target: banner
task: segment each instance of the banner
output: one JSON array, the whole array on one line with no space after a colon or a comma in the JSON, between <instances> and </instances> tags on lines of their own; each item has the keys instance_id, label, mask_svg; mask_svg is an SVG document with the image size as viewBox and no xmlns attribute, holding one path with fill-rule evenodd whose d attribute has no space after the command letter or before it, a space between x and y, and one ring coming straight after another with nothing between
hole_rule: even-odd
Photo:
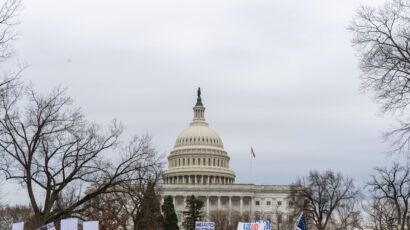
<instances>
[{"instance_id":1,"label":"banner","mask_svg":"<svg viewBox=\"0 0 410 230\"><path fill-rule=\"evenodd\" d=\"M54 223L50 223L48 224L43 226L37 229L38 230L56 230Z\"/></svg>"},{"instance_id":2,"label":"banner","mask_svg":"<svg viewBox=\"0 0 410 230\"><path fill-rule=\"evenodd\" d=\"M264 230L271 230L271 228L270 221L268 220L259 220L261 221L256 221L256 223L263 223L264 225Z\"/></svg>"},{"instance_id":3,"label":"banner","mask_svg":"<svg viewBox=\"0 0 410 230\"><path fill-rule=\"evenodd\" d=\"M61 220L61 230L77 230L78 228L78 219L76 218L72 218L68 219L65 219Z\"/></svg>"},{"instance_id":4,"label":"banner","mask_svg":"<svg viewBox=\"0 0 410 230\"><path fill-rule=\"evenodd\" d=\"M195 230L215 230L215 224L214 222L210 222L196 221L195 224Z\"/></svg>"},{"instance_id":5,"label":"banner","mask_svg":"<svg viewBox=\"0 0 410 230\"><path fill-rule=\"evenodd\" d=\"M99 222L97 221L87 221L83 222L83 230L99 230Z\"/></svg>"},{"instance_id":6,"label":"banner","mask_svg":"<svg viewBox=\"0 0 410 230\"><path fill-rule=\"evenodd\" d=\"M249 223L239 222L238 225L237 230L265 230L267 226L265 222Z\"/></svg>"},{"instance_id":7,"label":"banner","mask_svg":"<svg viewBox=\"0 0 410 230\"><path fill-rule=\"evenodd\" d=\"M12 224L12 230L24 230L24 222L19 222L21 223L16 223Z\"/></svg>"}]
</instances>

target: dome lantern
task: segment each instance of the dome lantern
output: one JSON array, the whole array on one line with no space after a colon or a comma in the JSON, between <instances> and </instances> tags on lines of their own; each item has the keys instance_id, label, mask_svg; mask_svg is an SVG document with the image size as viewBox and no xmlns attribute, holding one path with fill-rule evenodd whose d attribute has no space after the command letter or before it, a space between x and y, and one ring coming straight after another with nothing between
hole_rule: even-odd
<instances>
[{"instance_id":1,"label":"dome lantern","mask_svg":"<svg viewBox=\"0 0 410 230\"><path fill-rule=\"evenodd\" d=\"M205 123L205 118L204 114L205 112L205 108L202 103L201 95L201 91L200 87L198 87L197 96L197 101L194 108L193 107L194 112L194 116L193 121L191 124L191 125L195 123L201 123L207 125L206 121Z\"/></svg>"}]
</instances>

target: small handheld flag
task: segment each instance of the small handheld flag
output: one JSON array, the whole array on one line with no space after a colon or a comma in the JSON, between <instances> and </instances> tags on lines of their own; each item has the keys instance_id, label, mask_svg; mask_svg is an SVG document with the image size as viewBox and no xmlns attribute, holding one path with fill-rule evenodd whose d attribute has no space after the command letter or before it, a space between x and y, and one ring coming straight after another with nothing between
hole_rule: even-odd
<instances>
[{"instance_id":1,"label":"small handheld flag","mask_svg":"<svg viewBox=\"0 0 410 230\"><path fill-rule=\"evenodd\" d=\"M254 159L256 156L252 147L251 148L251 154Z\"/></svg>"},{"instance_id":2,"label":"small handheld flag","mask_svg":"<svg viewBox=\"0 0 410 230\"><path fill-rule=\"evenodd\" d=\"M303 211L297 220L295 225L294 230L307 230L306 220Z\"/></svg>"}]
</instances>

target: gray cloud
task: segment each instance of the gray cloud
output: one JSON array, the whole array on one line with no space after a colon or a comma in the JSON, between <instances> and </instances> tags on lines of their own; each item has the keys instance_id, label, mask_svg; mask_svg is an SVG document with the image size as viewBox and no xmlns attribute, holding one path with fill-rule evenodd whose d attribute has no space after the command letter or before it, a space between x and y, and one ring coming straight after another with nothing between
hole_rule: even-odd
<instances>
[{"instance_id":1,"label":"gray cloud","mask_svg":"<svg viewBox=\"0 0 410 230\"><path fill-rule=\"evenodd\" d=\"M105 123L114 118L122 120L127 128L125 136L147 133L152 134L159 151L168 155L179 132L191 121L196 87L202 86L207 119L211 127L219 132L231 157L231 168L237 173L237 183L289 184L312 169L333 169L342 171L360 182L366 181L374 166L384 164L388 145L381 143L380 134L391 126L392 118L379 116L377 105L368 96L358 93L359 84L357 60L350 45L350 36L346 28L360 2L354 0L344 1L198 1L49 1L28 1L21 15L22 22L18 29L21 35L16 44L20 59L32 65L23 75L43 93L58 85L69 86L69 93L90 119ZM10 202L26 202L22 194L11 192L16 187L7 182L5 194ZM257 155L250 174L250 144L254 147Z\"/></svg>"}]
</instances>

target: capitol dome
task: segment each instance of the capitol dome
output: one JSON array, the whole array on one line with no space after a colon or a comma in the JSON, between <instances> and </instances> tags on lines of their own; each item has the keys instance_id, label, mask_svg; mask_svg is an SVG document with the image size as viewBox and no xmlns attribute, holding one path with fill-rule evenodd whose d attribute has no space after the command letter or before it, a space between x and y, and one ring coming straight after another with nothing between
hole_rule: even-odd
<instances>
[{"instance_id":1,"label":"capitol dome","mask_svg":"<svg viewBox=\"0 0 410 230\"><path fill-rule=\"evenodd\" d=\"M205 108L202 103L200 89L198 89L198 95L197 102L194 108L194 117L188 128L182 131L176 139L173 149L168 157L168 170L165 171L164 182L171 184L234 184L235 175L233 171L229 170L229 162L230 158L224 149L222 140L218 133L209 127L205 119Z\"/></svg>"},{"instance_id":2,"label":"capitol dome","mask_svg":"<svg viewBox=\"0 0 410 230\"><path fill-rule=\"evenodd\" d=\"M181 132L177 139L175 143L174 148L185 146L194 145L204 145L209 146L218 147L223 149L223 144L221 139L219 135L214 130L210 128L206 125L202 125L196 124L197 125L192 125Z\"/></svg>"}]
</instances>

